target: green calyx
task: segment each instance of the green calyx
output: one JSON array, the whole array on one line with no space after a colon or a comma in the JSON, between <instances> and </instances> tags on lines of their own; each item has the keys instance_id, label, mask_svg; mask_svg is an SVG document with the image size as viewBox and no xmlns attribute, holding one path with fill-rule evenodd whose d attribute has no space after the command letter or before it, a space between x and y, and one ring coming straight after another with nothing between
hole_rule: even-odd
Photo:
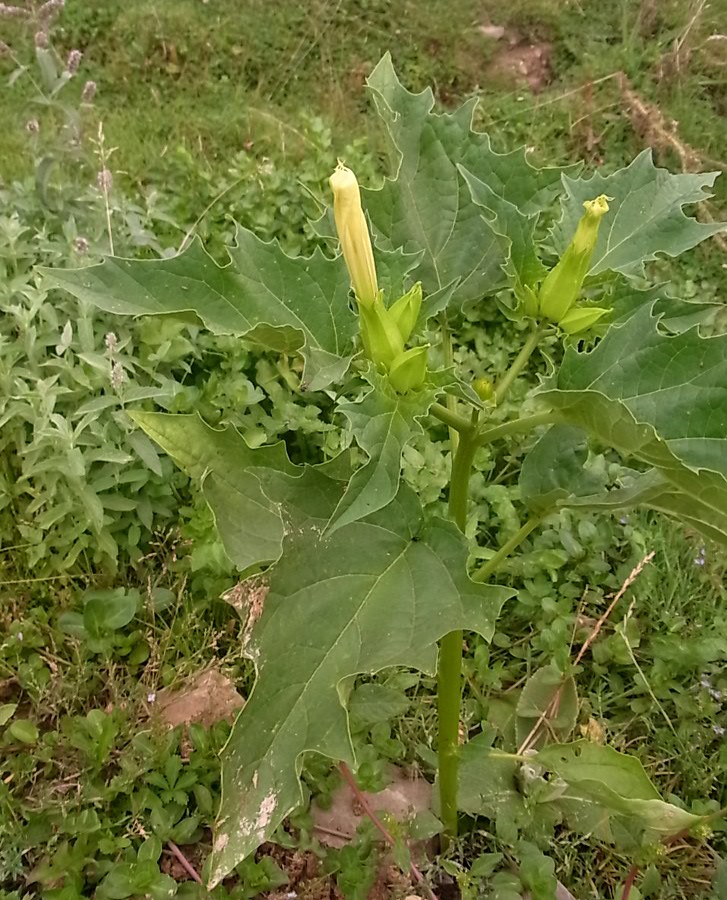
<instances>
[{"instance_id":1,"label":"green calyx","mask_svg":"<svg viewBox=\"0 0 727 900\"><path fill-rule=\"evenodd\" d=\"M358 301L361 340L366 354L380 371L388 373L390 383L399 394L420 388L426 379L427 367L427 346L405 350L405 344L414 330L422 305L422 285L418 283L388 308L384 304L382 293L378 293L374 300L368 303Z\"/></svg>"},{"instance_id":2,"label":"green calyx","mask_svg":"<svg viewBox=\"0 0 727 900\"><path fill-rule=\"evenodd\" d=\"M479 377L472 382L472 387L480 400L486 402L493 399L495 391L492 381L486 377Z\"/></svg>"},{"instance_id":3,"label":"green calyx","mask_svg":"<svg viewBox=\"0 0 727 900\"><path fill-rule=\"evenodd\" d=\"M423 345L405 351L394 360L389 371L389 382L398 393L405 393L421 388L426 378L427 372L427 359L428 345Z\"/></svg>"},{"instance_id":4,"label":"green calyx","mask_svg":"<svg viewBox=\"0 0 727 900\"><path fill-rule=\"evenodd\" d=\"M537 314L541 317L562 326L563 319L576 304L589 269L591 260L597 241L601 220L609 210L608 197L601 195L595 199L584 203L585 212L579 222L573 237L558 263L547 275L540 288L537 298ZM529 302L524 303L526 315L532 315L533 299L527 298Z\"/></svg>"},{"instance_id":5,"label":"green calyx","mask_svg":"<svg viewBox=\"0 0 727 900\"><path fill-rule=\"evenodd\" d=\"M404 350L404 340L396 323L384 305L380 292L371 304L359 303L360 331L363 344L367 355L378 368L389 369L392 363Z\"/></svg>"},{"instance_id":6,"label":"green calyx","mask_svg":"<svg viewBox=\"0 0 727 900\"><path fill-rule=\"evenodd\" d=\"M568 334L572 335L580 333L589 329L605 315L611 310L603 308L591 307L575 307L568 311L558 324L562 331Z\"/></svg>"},{"instance_id":7,"label":"green calyx","mask_svg":"<svg viewBox=\"0 0 727 900\"><path fill-rule=\"evenodd\" d=\"M422 306L422 284L418 282L406 293L391 305L388 311L389 316L394 320L404 342L408 340L414 329Z\"/></svg>"}]
</instances>

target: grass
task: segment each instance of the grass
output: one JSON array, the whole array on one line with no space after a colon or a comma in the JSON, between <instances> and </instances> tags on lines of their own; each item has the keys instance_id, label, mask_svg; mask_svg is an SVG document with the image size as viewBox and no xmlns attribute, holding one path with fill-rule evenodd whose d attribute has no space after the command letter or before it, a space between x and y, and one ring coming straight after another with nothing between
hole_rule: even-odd
<instances>
[{"instance_id":1,"label":"grass","mask_svg":"<svg viewBox=\"0 0 727 900\"><path fill-rule=\"evenodd\" d=\"M450 106L474 93L481 98L477 119L500 150L525 142L538 161L559 163L578 158L616 169L645 145L636 131L615 72L622 72L647 104L678 125L678 139L693 148L707 167L723 167L727 133L724 42L710 41L725 13L724 0L711 4L615 0L601 3L516 0L508 5L467 1L312 0L311 4L186 0L68 1L59 36L61 47L84 49L83 77L98 81L97 112L116 151L112 164L144 190L169 181L182 198L192 193L192 180L178 160L191 160L197 179L209 186L228 174L238 153L285 162L285 177L309 151L311 114L331 130L334 152L360 135L375 163L381 151L380 134L369 133L364 78L383 52L390 49L403 80L416 90L433 83L439 100ZM109 860L137 845L148 817L165 840L204 842L219 787L216 754L226 729L163 736L152 715L157 692L214 663L245 692L251 685L251 669L240 653L239 627L218 597L230 584L229 572L194 566L184 545L162 542L145 565L110 582L140 591L141 603L131 624L102 633L97 644L69 629L66 614L80 612L88 579L35 582L4 556L0 634L0 703L22 696L13 718L38 723L40 735L21 744L0 725L0 744L14 753L3 761L0 783L0 897L16 899L37 879L43 900L72 900L109 873ZM566 565L534 579L518 571L523 596L485 665L473 643L465 716L474 731L488 718L481 699L488 690L503 691L568 644L584 587L596 616L604 593L616 587L639 557L652 548L658 555L615 615L579 679L586 725L592 719L615 746L637 752L663 791L690 803L725 802L725 711L713 692L725 692L727 609L723 555L709 548L702 566L696 537L645 514L625 523L586 520L572 525L585 555L570 549ZM375 744L369 770L373 784L391 760L427 769L433 734L431 683L419 679L408 694L421 700L394 733L388 725L364 736ZM556 851L559 876L580 896L613 896L631 861L603 847L590 849L566 835ZM537 95L491 68L500 46L478 29L485 22L505 25L529 41L548 44L551 78ZM710 847L681 848L658 861L663 880L654 895L667 900L698 896L725 846L719 834ZM23 76L4 96L5 127L0 134L1 178L29 173L26 132L30 85ZM724 281L723 260L712 244L676 270L682 289L716 297ZM456 850L464 861L492 847L492 836L476 832ZM533 554L563 553L562 535L549 531L534 541ZM332 777L326 765L312 765L308 783L317 793L330 790ZM679 167L679 156L664 140L654 148L664 164ZM175 760L189 764L196 781L179 788ZM33 36L14 25L7 40L22 47ZM273 195L281 208L296 201L282 189ZM129 891L163 895L163 885ZM248 873L249 883L266 884L260 872ZM104 712L98 722L87 720L91 709ZM478 681L486 667L495 683ZM530 632L530 649L523 650L522 635ZM73 876L58 892L64 872Z\"/></svg>"}]
</instances>

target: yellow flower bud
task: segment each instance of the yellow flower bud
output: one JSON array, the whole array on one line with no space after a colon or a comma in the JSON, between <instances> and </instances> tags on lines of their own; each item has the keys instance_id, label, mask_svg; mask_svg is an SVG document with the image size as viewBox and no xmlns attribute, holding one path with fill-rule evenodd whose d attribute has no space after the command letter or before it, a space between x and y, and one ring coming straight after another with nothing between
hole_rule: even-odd
<instances>
[{"instance_id":1,"label":"yellow flower bud","mask_svg":"<svg viewBox=\"0 0 727 900\"><path fill-rule=\"evenodd\" d=\"M355 174L340 162L329 180L334 197L333 208L335 222L343 256L350 275L352 286L357 299L361 305L372 305L378 294L378 289L375 265L371 241L361 202L360 190Z\"/></svg>"},{"instance_id":2,"label":"yellow flower bud","mask_svg":"<svg viewBox=\"0 0 727 900\"><path fill-rule=\"evenodd\" d=\"M396 324L404 342L408 341L416 324L422 304L422 290L421 283L417 283L405 294L392 304L389 310L389 314Z\"/></svg>"},{"instance_id":3,"label":"yellow flower bud","mask_svg":"<svg viewBox=\"0 0 727 900\"><path fill-rule=\"evenodd\" d=\"M590 263L596 243L601 219L609 210L608 197L602 195L594 200L584 202L585 213L580 219L575 234L558 263L547 275L540 289L539 296L539 312L545 318L558 324L576 302L589 269Z\"/></svg>"},{"instance_id":4,"label":"yellow flower bud","mask_svg":"<svg viewBox=\"0 0 727 900\"><path fill-rule=\"evenodd\" d=\"M427 357L428 345L423 345L403 352L393 361L389 373L389 382L398 393L404 393L421 388L426 378L427 372Z\"/></svg>"}]
</instances>

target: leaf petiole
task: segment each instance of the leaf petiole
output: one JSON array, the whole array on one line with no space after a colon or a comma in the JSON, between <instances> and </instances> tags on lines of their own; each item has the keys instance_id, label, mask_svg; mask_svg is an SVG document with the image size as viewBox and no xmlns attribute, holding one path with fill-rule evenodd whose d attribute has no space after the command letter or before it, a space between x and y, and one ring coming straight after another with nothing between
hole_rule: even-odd
<instances>
[{"instance_id":1,"label":"leaf petiole","mask_svg":"<svg viewBox=\"0 0 727 900\"><path fill-rule=\"evenodd\" d=\"M430 414L437 418L450 428L455 430L460 433L473 431L473 425L471 420L466 418L458 413L439 403L434 403L430 409Z\"/></svg>"},{"instance_id":2,"label":"leaf petiole","mask_svg":"<svg viewBox=\"0 0 727 900\"><path fill-rule=\"evenodd\" d=\"M557 421L557 416L553 411L549 411L524 417L516 418L499 425L486 430L479 433L477 440L478 446L482 446L513 433L521 431L527 431L543 425L551 424Z\"/></svg>"},{"instance_id":3,"label":"leaf petiole","mask_svg":"<svg viewBox=\"0 0 727 900\"><path fill-rule=\"evenodd\" d=\"M545 517L544 515L530 517L521 528L495 553L493 557L471 575L472 580L476 582L484 582L498 569L501 564L529 535L536 528L540 525Z\"/></svg>"},{"instance_id":4,"label":"leaf petiole","mask_svg":"<svg viewBox=\"0 0 727 900\"><path fill-rule=\"evenodd\" d=\"M548 330L546 326L535 326L528 337L509 369L502 378L500 382L495 389L495 399L498 404L502 402L514 382L525 367L541 338Z\"/></svg>"}]
</instances>

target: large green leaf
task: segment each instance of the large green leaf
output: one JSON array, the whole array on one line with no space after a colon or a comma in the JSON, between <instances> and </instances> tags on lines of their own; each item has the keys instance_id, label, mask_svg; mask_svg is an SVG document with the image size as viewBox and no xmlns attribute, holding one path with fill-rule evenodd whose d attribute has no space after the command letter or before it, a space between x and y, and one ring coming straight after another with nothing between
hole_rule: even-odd
<instances>
[{"instance_id":1,"label":"large green leaf","mask_svg":"<svg viewBox=\"0 0 727 900\"><path fill-rule=\"evenodd\" d=\"M280 352L299 352L305 360L304 387L316 391L342 378L348 368L356 321L348 302L350 282L342 259L329 260L318 251L310 257L288 257L276 242L265 243L245 229L239 228L235 245L229 249L230 264L220 267L196 240L182 254L163 260L131 260L109 257L102 264L75 270L44 270L55 284L109 312L136 316L154 314L196 315L213 333L241 335Z\"/></svg>"},{"instance_id":2,"label":"large green leaf","mask_svg":"<svg viewBox=\"0 0 727 900\"><path fill-rule=\"evenodd\" d=\"M606 484L603 469L587 468L588 450L588 436L582 429L568 425L555 425L545 432L523 460L519 480L521 497L528 507L539 514L543 514L560 506L568 505L575 498L591 497L605 490Z\"/></svg>"},{"instance_id":3,"label":"large green leaf","mask_svg":"<svg viewBox=\"0 0 727 900\"><path fill-rule=\"evenodd\" d=\"M719 173L691 174L674 174L653 165L651 150L645 150L627 167L607 176L597 173L586 179L564 176L565 194L562 201L562 217L553 230L554 244L561 254L570 241L583 212L583 203L605 193L610 199L610 210L602 223L590 270L592 275L611 270L631 275L642 275L645 262L656 258L659 253L675 257L726 227L722 223L702 223L684 214L683 207L710 198L709 191Z\"/></svg>"},{"instance_id":4,"label":"large green leaf","mask_svg":"<svg viewBox=\"0 0 727 900\"><path fill-rule=\"evenodd\" d=\"M434 98L430 89L415 95L400 84L387 53L368 79L381 117L385 120L399 162L394 180L387 180L381 190L365 191L365 204L376 231L391 246L425 254L411 277L424 283L426 312L431 315L450 300L459 303L480 297L505 285L504 265L508 262L510 240L502 240L511 215L514 222L532 215L545 207L560 188L560 169L533 169L522 150L502 155L493 152L488 136L471 130L475 102L470 100L452 114L433 114ZM459 169L459 165L481 183L483 192L488 194L487 218L495 217L495 224L488 222L479 203L475 203Z\"/></svg>"},{"instance_id":5,"label":"large green leaf","mask_svg":"<svg viewBox=\"0 0 727 900\"><path fill-rule=\"evenodd\" d=\"M572 791L566 793L570 804L577 808L579 799L589 806L600 807L619 819L634 820L643 832L643 839L647 843L673 835L700 822L701 818L664 801L648 777L642 765L635 757L620 753L611 747L582 741L569 744L553 744L539 751L536 758L537 763L559 776Z\"/></svg>"},{"instance_id":6,"label":"large green leaf","mask_svg":"<svg viewBox=\"0 0 727 900\"><path fill-rule=\"evenodd\" d=\"M131 416L175 461L192 478L202 483L204 494L215 516L217 526L229 558L242 570L272 562L280 557L285 530L293 522L298 525L311 518L326 522L342 493L342 484L324 474L330 467L296 467L289 461L284 443L253 449L249 447L240 433L231 426L221 430L212 429L199 416L136 412Z\"/></svg>"},{"instance_id":7,"label":"large green leaf","mask_svg":"<svg viewBox=\"0 0 727 900\"><path fill-rule=\"evenodd\" d=\"M472 815L483 815L496 821L504 817L519 827L532 827L536 821L565 821L570 828L579 833L633 848L634 843L648 845L697 824L699 817L663 800L637 759L606 746L585 741L547 745L527 760L491 748L484 733L468 743L463 749L460 771L459 809Z\"/></svg>"},{"instance_id":8,"label":"large green leaf","mask_svg":"<svg viewBox=\"0 0 727 900\"><path fill-rule=\"evenodd\" d=\"M569 349L556 376L545 383L541 397L555 409L563 419L590 432L605 443L652 466L666 482L661 493L670 498L667 504L676 507L676 494L687 498L678 505L688 513L691 498L696 520L693 524L713 537L727 534L727 335L704 339L695 328L678 334L665 334L659 329L653 303L639 309L627 320L611 328L605 338L588 354Z\"/></svg>"},{"instance_id":9,"label":"large green leaf","mask_svg":"<svg viewBox=\"0 0 727 900\"><path fill-rule=\"evenodd\" d=\"M359 673L373 673L390 666L403 665L434 672L437 640L453 629L467 627L490 639L501 604L512 592L501 587L475 585L466 575L467 542L453 525L438 519L426 523L414 494L403 488L395 501L379 513L322 537L318 527L293 529L286 535L283 555L271 572L262 614L245 647L259 669L253 693L236 722L223 761L223 794L210 868L210 883L214 886L273 832L302 799L299 778L304 753L312 751L355 765L343 697L351 677Z\"/></svg>"},{"instance_id":10,"label":"large green leaf","mask_svg":"<svg viewBox=\"0 0 727 900\"><path fill-rule=\"evenodd\" d=\"M381 509L393 500L398 490L401 476L401 456L405 445L422 430L418 420L426 415L440 389L429 383L422 390L402 395L395 392L388 384L387 379L372 372L370 377L373 388L363 399L356 402L344 401L337 407L349 421L357 443L369 456L368 462L355 472L328 526L334 530Z\"/></svg>"}]
</instances>

